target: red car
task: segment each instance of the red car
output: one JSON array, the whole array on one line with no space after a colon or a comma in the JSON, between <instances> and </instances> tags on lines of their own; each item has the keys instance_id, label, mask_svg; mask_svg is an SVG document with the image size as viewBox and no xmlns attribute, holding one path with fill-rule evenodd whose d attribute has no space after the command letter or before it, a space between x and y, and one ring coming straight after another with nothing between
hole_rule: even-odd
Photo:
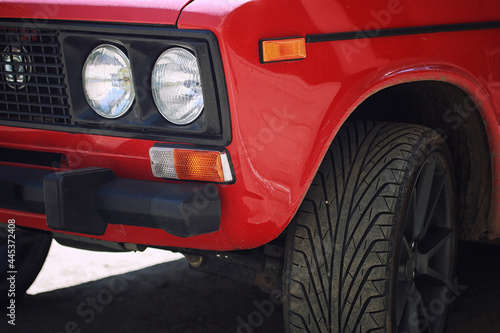
<instances>
[{"instance_id":1,"label":"red car","mask_svg":"<svg viewBox=\"0 0 500 333\"><path fill-rule=\"evenodd\" d=\"M15 317L15 298L29 287L43 263L52 239L64 245L93 250L128 251L152 247L182 252L195 269L240 278L271 292L276 302L283 302L286 332L443 332L447 309L457 293L454 266L457 239L491 241L500 238L499 198L500 174L500 3L496 0L446 2L401 0L345 1L90 0L86 1L16 0L0 2L0 259L0 289Z\"/></svg>"}]
</instances>

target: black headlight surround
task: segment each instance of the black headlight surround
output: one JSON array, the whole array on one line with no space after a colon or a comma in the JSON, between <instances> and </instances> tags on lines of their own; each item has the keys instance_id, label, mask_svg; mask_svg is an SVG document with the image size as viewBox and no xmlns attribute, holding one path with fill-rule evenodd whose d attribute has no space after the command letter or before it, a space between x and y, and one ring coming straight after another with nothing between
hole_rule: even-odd
<instances>
[{"instance_id":1,"label":"black headlight surround","mask_svg":"<svg viewBox=\"0 0 500 333\"><path fill-rule=\"evenodd\" d=\"M223 67L217 39L212 32L203 30L183 30L170 26L93 23L82 23L70 21L50 21L43 25L43 29L57 31L60 44L61 59L64 69L71 117L70 121L63 124L40 123L0 119L0 123L4 125L79 133L124 137L179 143L226 146L231 142L231 127L229 106ZM163 52L172 47L181 47L193 53L198 60L203 87L204 109L202 113L193 123L186 125L176 125L169 122L160 114L154 103L151 91L151 73L156 60ZM129 58L132 68L136 97L132 106L124 116L116 119L105 119L96 114L88 104L85 98L82 85L82 71L85 61L92 50L100 44L111 44L122 50ZM16 20L2 20L1 25L17 27L27 23Z\"/></svg>"}]
</instances>

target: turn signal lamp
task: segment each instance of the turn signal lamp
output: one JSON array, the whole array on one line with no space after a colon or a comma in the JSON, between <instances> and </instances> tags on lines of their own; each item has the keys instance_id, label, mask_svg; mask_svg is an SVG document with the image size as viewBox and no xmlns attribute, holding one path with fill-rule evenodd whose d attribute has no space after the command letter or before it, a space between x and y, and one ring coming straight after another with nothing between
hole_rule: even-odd
<instances>
[{"instance_id":1,"label":"turn signal lamp","mask_svg":"<svg viewBox=\"0 0 500 333\"><path fill-rule=\"evenodd\" d=\"M183 149L160 147L152 147L149 152L153 175L159 178L213 182L221 183L226 182L231 182L233 178L229 161L226 152L188 149Z\"/></svg>"},{"instance_id":2,"label":"turn signal lamp","mask_svg":"<svg viewBox=\"0 0 500 333\"><path fill-rule=\"evenodd\" d=\"M288 39L265 40L261 42L261 48L262 54L261 56L262 62L271 62L289 60L298 60L306 58L306 53L305 38L286 38Z\"/></svg>"}]
</instances>

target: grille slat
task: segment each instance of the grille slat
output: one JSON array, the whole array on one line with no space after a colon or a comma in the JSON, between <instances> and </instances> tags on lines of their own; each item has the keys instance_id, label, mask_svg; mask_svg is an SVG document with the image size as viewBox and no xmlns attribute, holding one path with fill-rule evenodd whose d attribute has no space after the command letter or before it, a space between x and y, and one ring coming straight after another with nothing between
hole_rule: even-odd
<instances>
[{"instance_id":1,"label":"grille slat","mask_svg":"<svg viewBox=\"0 0 500 333\"><path fill-rule=\"evenodd\" d=\"M57 48L59 47L59 43L46 43L38 42L40 43L34 42L27 42L20 40L22 41L17 41L17 43L21 43L26 47L30 46L39 47L52 47ZM9 53L13 53L10 51L6 51L7 55ZM16 54L15 52L14 54Z\"/></svg>"},{"instance_id":2,"label":"grille slat","mask_svg":"<svg viewBox=\"0 0 500 333\"><path fill-rule=\"evenodd\" d=\"M49 68L61 68L63 67L62 64L58 64L42 63L38 63L20 62L16 62L17 65L26 65L33 66L38 67L36 66L41 66ZM13 64L10 62L5 62L0 60L0 65L8 65ZM3 69L3 66L2 67Z\"/></svg>"},{"instance_id":3,"label":"grille slat","mask_svg":"<svg viewBox=\"0 0 500 333\"><path fill-rule=\"evenodd\" d=\"M23 28L0 28L0 120L6 120L36 123L59 124L71 124L71 118L65 81L65 74L61 58L60 44L58 31L45 29L30 30Z\"/></svg>"},{"instance_id":4,"label":"grille slat","mask_svg":"<svg viewBox=\"0 0 500 333\"><path fill-rule=\"evenodd\" d=\"M16 113L17 116L36 117L45 117L61 119L69 119L70 117L71 116L56 114L47 115L41 114L35 114L28 112L20 112ZM8 111L0 110L0 114L10 114L10 111Z\"/></svg>"},{"instance_id":5,"label":"grille slat","mask_svg":"<svg viewBox=\"0 0 500 333\"><path fill-rule=\"evenodd\" d=\"M0 89L2 89L2 83L6 83L7 86L17 86L22 87L20 86L35 87L55 88L62 88L60 89L66 88L66 84L60 84L60 85L48 83L34 83L29 81L25 83L9 82L3 81L5 80L0 80ZM16 91L22 90L27 91L24 89L18 88L20 89ZM10 88L13 89L15 88Z\"/></svg>"},{"instance_id":6,"label":"grille slat","mask_svg":"<svg viewBox=\"0 0 500 333\"><path fill-rule=\"evenodd\" d=\"M59 78L64 79L65 75L64 74L60 74L42 73L29 73L29 76L32 77L40 77L55 78ZM0 71L0 75L5 74L3 75L8 75L12 72Z\"/></svg>"},{"instance_id":7,"label":"grille slat","mask_svg":"<svg viewBox=\"0 0 500 333\"><path fill-rule=\"evenodd\" d=\"M35 30L12 28L2 28L1 27L2 31L7 31L7 34L14 36L19 36L19 31L21 31L21 36L28 36L45 37L56 37L58 36L58 32L53 30Z\"/></svg>"},{"instance_id":8,"label":"grille slat","mask_svg":"<svg viewBox=\"0 0 500 333\"><path fill-rule=\"evenodd\" d=\"M37 102L28 102L18 101L17 104L21 106L23 105L27 106L31 106L51 108L60 108L62 109L70 107L68 106L70 105L66 105L54 106L54 104L45 103ZM50 97L53 98L53 96ZM37 95L36 97L38 97Z\"/></svg>"},{"instance_id":9,"label":"grille slat","mask_svg":"<svg viewBox=\"0 0 500 333\"><path fill-rule=\"evenodd\" d=\"M4 91L0 90L0 94L6 94L13 95L18 94L16 95L31 96L42 97L46 97L50 98L55 96L53 94L35 93L29 93L17 91ZM60 94L59 98L60 97L62 97L66 98L69 96Z\"/></svg>"},{"instance_id":10,"label":"grille slat","mask_svg":"<svg viewBox=\"0 0 500 333\"><path fill-rule=\"evenodd\" d=\"M49 58L59 59L61 56L62 55L58 53L56 54L46 54L39 52L31 52L33 53L27 52L17 52L3 51L2 49L1 53L3 56L3 54L12 56L13 55L28 56L46 58L46 57Z\"/></svg>"}]
</instances>

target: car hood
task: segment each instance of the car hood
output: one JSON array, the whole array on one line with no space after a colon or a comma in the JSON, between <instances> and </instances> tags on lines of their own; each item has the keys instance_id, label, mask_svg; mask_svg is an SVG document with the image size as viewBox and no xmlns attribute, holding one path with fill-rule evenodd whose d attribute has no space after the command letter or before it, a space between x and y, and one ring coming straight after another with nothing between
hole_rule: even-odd
<instances>
[{"instance_id":1,"label":"car hood","mask_svg":"<svg viewBox=\"0 0 500 333\"><path fill-rule=\"evenodd\" d=\"M68 20L91 21L114 22L140 23L170 25L175 25L181 11L191 0L169 0L165 1L155 0L15 0L13 1L4 1L0 2L0 18L36 18L37 23L41 25L48 20Z\"/></svg>"}]
</instances>

